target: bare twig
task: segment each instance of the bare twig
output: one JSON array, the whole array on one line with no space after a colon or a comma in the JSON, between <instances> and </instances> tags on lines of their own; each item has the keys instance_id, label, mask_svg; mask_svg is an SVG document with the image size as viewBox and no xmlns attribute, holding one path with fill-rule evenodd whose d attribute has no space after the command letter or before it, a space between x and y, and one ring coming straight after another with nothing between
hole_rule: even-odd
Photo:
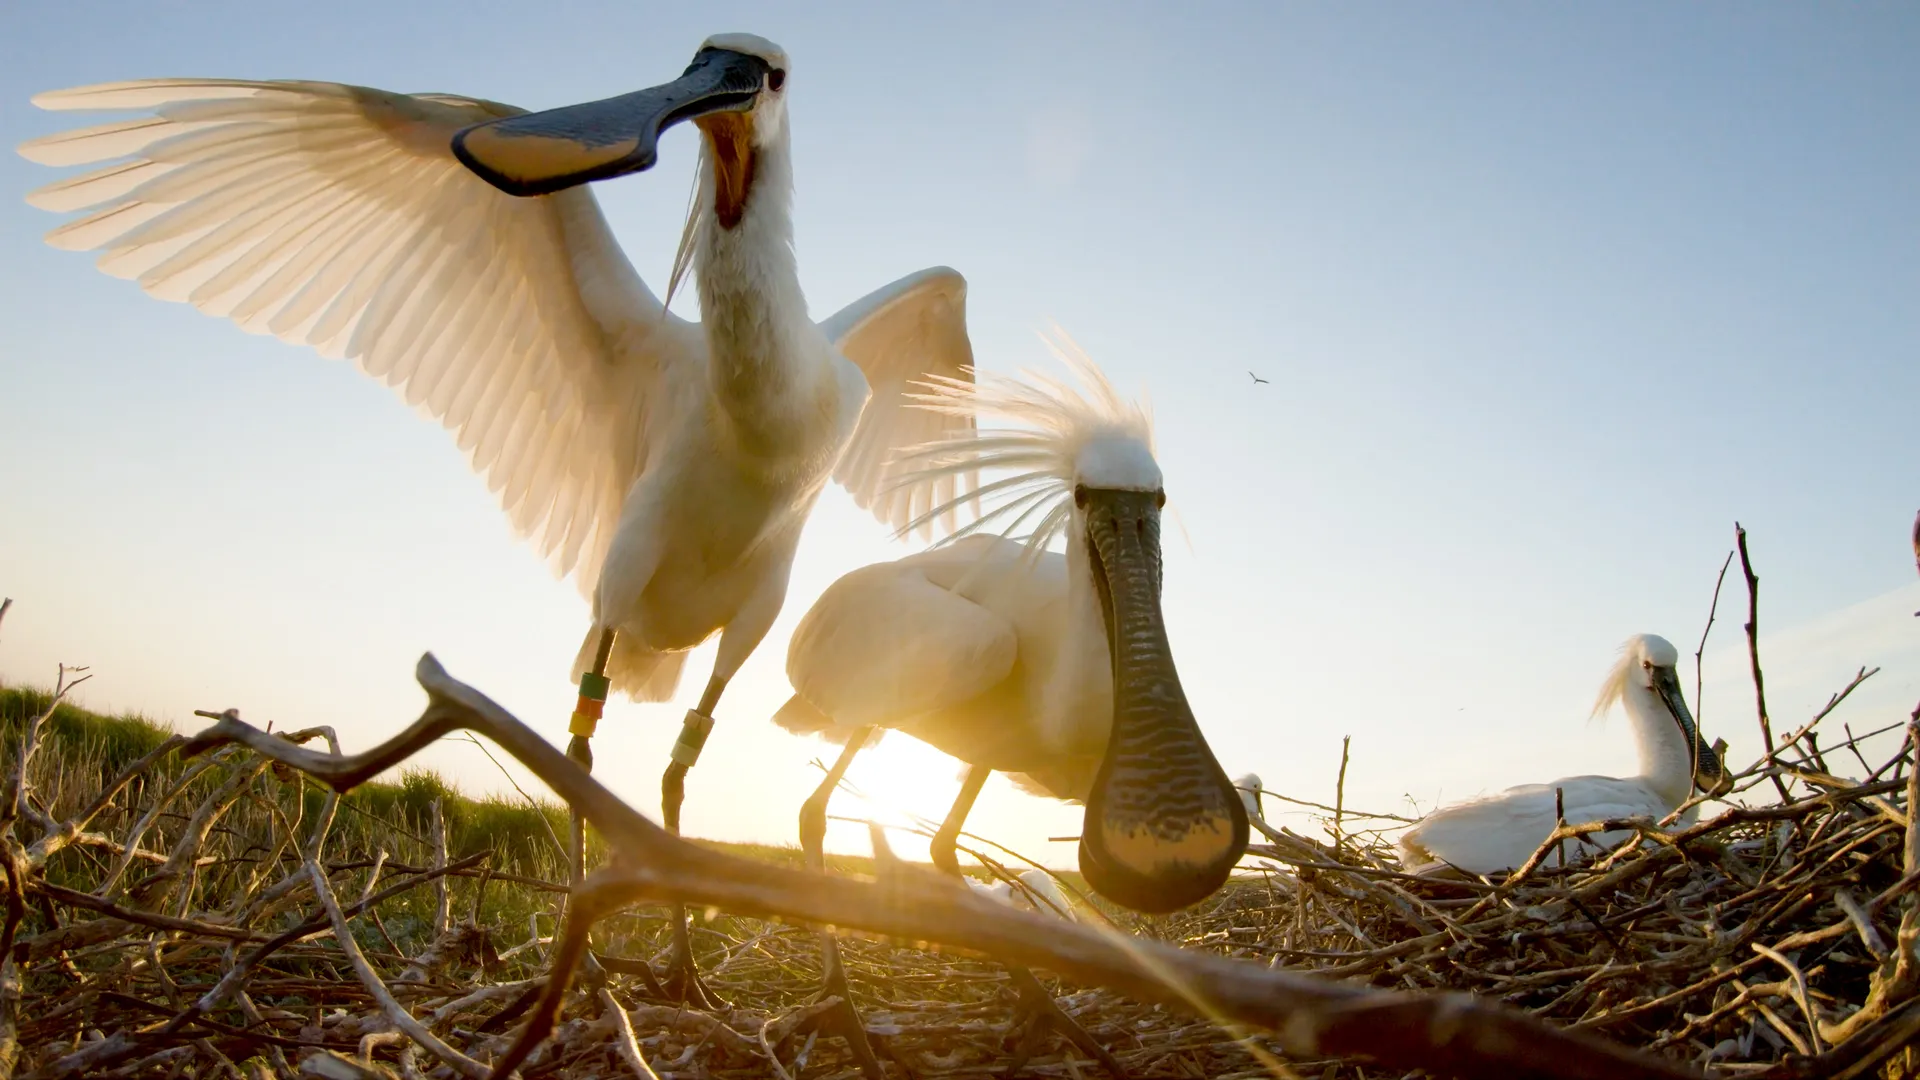
<instances>
[{"instance_id":1,"label":"bare twig","mask_svg":"<svg viewBox=\"0 0 1920 1080\"><path fill-rule=\"evenodd\" d=\"M447 863L447 839L442 800L437 797L431 802L431 833L433 845L434 870L444 873ZM435 908L433 931L436 938L446 934L450 923L450 895L446 877L442 876L435 879Z\"/></svg>"},{"instance_id":2,"label":"bare twig","mask_svg":"<svg viewBox=\"0 0 1920 1080\"><path fill-rule=\"evenodd\" d=\"M561 843L540 803L529 794L483 742L470 733L464 733L463 738L477 747L506 779L527 805L534 810L552 844L556 854L564 858L569 849Z\"/></svg>"},{"instance_id":3,"label":"bare twig","mask_svg":"<svg viewBox=\"0 0 1920 1080\"><path fill-rule=\"evenodd\" d=\"M616 1029L616 1044L621 1056L640 1080L660 1080L659 1076L646 1062L635 1038L630 1019L625 1010L607 989L602 987L598 994L600 1000L614 1021Z\"/></svg>"},{"instance_id":4,"label":"bare twig","mask_svg":"<svg viewBox=\"0 0 1920 1080\"><path fill-rule=\"evenodd\" d=\"M1704 724L1702 670L1702 661L1705 645L1716 617L1718 600L1727 571L1734 556L1734 551L1730 549L1718 573L1707 619L1695 654L1696 664L1696 693L1694 703L1695 720L1699 724Z\"/></svg>"},{"instance_id":5,"label":"bare twig","mask_svg":"<svg viewBox=\"0 0 1920 1080\"><path fill-rule=\"evenodd\" d=\"M1763 738L1764 761L1767 768L1772 769L1775 763L1775 748L1765 696L1763 675L1759 658L1757 635L1757 597L1758 579L1753 570L1748 550L1746 530L1736 522L1736 546L1742 565L1749 596L1748 615L1745 628L1749 646L1750 668L1755 691L1757 715ZM1776 773L1770 776L1783 802L1790 799L1785 783Z\"/></svg>"},{"instance_id":6,"label":"bare twig","mask_svg":"<svg viewBox=\"0 0 1920 1080\"><path fill-rule=\"evenodd\" d=\"M334 897L324 870L311 855L305 864L313 887L332 923L335 939L347 956L360 980L394 1025L453 1069L472 1080L485 1080L491 1073L487 1067L448 1045L415 1019L392 995L357 945L345 915Z\"/></svg>"},{"instance_id":7,"label":"bare twig","mask_svg":"<svg viewBox=\"0 0 1920 1080\"><path fill-rule=\"evenodd\" d=\"M1336 785L1336 798L1332 829L1333 840L1336 854L1343 848L1344 783L1348 765L1351 735L1343 736L1342 755Z\"/></svg>"}]
</instances>

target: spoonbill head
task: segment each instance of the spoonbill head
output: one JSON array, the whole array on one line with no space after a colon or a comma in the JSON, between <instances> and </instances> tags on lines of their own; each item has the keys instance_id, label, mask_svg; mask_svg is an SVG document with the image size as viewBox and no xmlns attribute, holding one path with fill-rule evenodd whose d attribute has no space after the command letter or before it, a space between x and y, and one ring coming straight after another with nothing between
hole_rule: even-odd
<instances>
[{"instance_id":1,"label":"spoonbill head","mask_svg":"<svg viewBox=\"0 0 1920 1080\"><path fill-rule=\"evenodd\" d=\"M1191 904L1217 890L1246 848L1249 827L1244 806L1205 742L1180 684L1161 610L1162 566L1159 517L1166 500L1159 470L1143 440L1106 435L1087 444L1076 462L1070 542L1098 595L1112 672L1112 730L1088 799L1079 850L1081 872L1099 893L1139 911L1166 912Z\"/></svg>"},{"instance_id":2,"label":"spoonbill head","mask_svg":"<svg viewBox=\"0 0 1920 1080\"><path fill-rule=\"evenodd\" d=\"M1703 739L1681 691L1678 670L1679 651L1662 636L1642 633L1625 641L1619 659L1602 685L1593 710L1598 715L1616 704L1624 705L1634 727L1641 775L1672 807L1684 802L1695 788L1710 795L1723 794L1731 782L1719 754Z\"/></svg>"},{"instance_id":3,"label":"spoonbill head","mask_svg":"<svg viewBox=\"0 0 1920 1080\"><path fill-rule=\"evenodd\" d=\"M1264 789L1261 777L1254 773L1248 773L1234 780L1234 785L1237 790L1250 821L1263 819L1263 811L1261 805L1261 799Z\"/></svg>"},{"instance_id":4,"label":"spoonbill head","mask_svg":"<svg viewBox=\"0 0 1920 1080\"><path fill-rule=\"evenodd\" d=\"M478 123L454 135L453 153L478 175L509 194L523 196L548 194L584 183L645 170L657 163L659 136L675 124L691 120L705 132L716 169L715 209L721 225L730 229L739 223L754 181L759 148L779 144L785 135L785 90L790 64L784 49L754 34L728 33L708 37L680 77L663 85L602 100Z\"/></svg>"}]
</instances>

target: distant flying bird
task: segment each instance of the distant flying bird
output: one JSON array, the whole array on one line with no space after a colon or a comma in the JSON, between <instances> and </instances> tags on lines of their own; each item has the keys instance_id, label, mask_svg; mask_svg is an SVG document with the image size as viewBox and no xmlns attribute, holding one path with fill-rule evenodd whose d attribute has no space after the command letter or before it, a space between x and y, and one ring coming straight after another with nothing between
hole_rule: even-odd
<instances>
[{"instance_id":1,"label":"distant flying bird","mask_svg":"<svg viewBox=\"0 0 1920 1080\"><path fill-rule=\"evenodd\" d=\"M1269 380L1260 377L1249 371L1248 372L1249 376L1255 384L1269 384Z\"/></svg>"},{"instance_id":2,"label":"distant flying bird","mask_svg":"<svg viewBox=\"0 0 1920 1080\"><path fill-rule=\"evenodd\" d=\"M664 819L677 832L684 776L705 741L720 694L780 613L801 528L830 476L884 521L899 526L954 498L972 476L955 471L918 488L896 484L893 449L972 432L966 409L908 409L908 383L932 374L964 389L972 379L962 276L944 267L915 273L864 297L818 325L809 316L792 249L792 154L786 108L789 59L776 44L748 34L709 37L681 76L660 87L536 114L484 100L438 94L413 96L326 82L166 79L113 83L41 94L34 101L51 110L142 109L154 114L36 139L20 152L40 164L118 163L40 188L28 200L46 210L94 209L48 234L56 248L106 250L98 265L154 294L356 363L452 430L520 533L592 598L592 624L573 667L581 686L569 755L591 769L590 739L610 687L641 701L665 701L675 692L688 651L719 633L718 659L700 702L688 715L663 784ZM667 293L690 268L700 299L701 323L676 318L642 281L613 238L587 183L651 168L660 132L686 119L702 129L698 185ZM675 970L692 974L683 933L676 937Z\"/></svg>"},{"instance_id":3,"label":"distant flying bird","mask_svg":"<svg viewBox=\"0 0 1920 1080\"><path fill-rule=\"evenodd\" d=\"M1568 824L1634 816L1663 817L1688 799L1696 787L1709 794L1721 794L1729 780L1719 753L1700 736L1681 691L1676 670L1678 650L1663 638L1646 633L1628 640L1601 690L1593 712L1600 713L1617 702L1623 705L1631 723L1642 769L1634 777L1573 776L1548 783L1513 787L1498 795L1436 811L1402 834L1398 842L1403 863L1410 869L1431 867L1443 862L1477 875L1515 869L1529 859L1556 827L1556 789ZM1619 844L1632 834L1617 830L1590 835L1585 840L1604 849Z\"/></svg>"},{"instance_id":4,"label":"distant flying bird","mask_svg":"<svg viewBox=\"0 0 1920 1080\"><path fill-rule=\"evenodd\" d=\"M904 732L968 764L961 791L931 843L934 863L957 875L956 839L990 772L1005 771L1024 790L1085 803L1078 867L1094 891L1123 906L1158 914L1193 904L1219 889L1246 848L1249 827L1244 804L1208 746L1182 691L1161 610L1160 517L1165 495L1145 410L1121 399L1090 359L1061 348L1082 388L1049 377L983 378L977 392L955 380L934 380L931 408L976 410L1022 426L957 438L914 452L934 477L952 469L1019 469L982 489L1009 497L940 546L852 571L831 584L799 622L790 643L786 669L795 693L774 718L783 729L844 743L842 754L801 812L801 837L810 862L819 865L828 800L853 758L877 727ZM1007 534L1032 523L1026 543L982 531L1004 519ZM1065 553L1044 550L1055 535L1065 539Z\"/></svg>"},{"instance_id":5,"label":"distant flying bird","mask_svg":"<svg viewBox=\"0 0 1920 1080\"><path fill-rule=\"evenodd\" d=\"M1917 513L1913 530L1912 538L1916 561L1916 569L1920 571L1920 513ZM1920 617L1920 612L1916 612L1916 617Z\"/></svg>"}]
</instances>

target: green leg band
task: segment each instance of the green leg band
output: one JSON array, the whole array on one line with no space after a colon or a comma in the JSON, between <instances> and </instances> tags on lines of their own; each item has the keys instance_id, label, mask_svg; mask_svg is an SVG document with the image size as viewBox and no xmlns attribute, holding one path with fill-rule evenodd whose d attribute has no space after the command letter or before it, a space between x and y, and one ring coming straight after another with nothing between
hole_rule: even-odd
<instances>
[{"instance_id":1,"label":"green leg band","mask_svg":"<svg viewBox=\"0 0 1920 1080\"><path fill-rule=\"evenodd\" d=\"M683 728L671 752L671 760L689 769L695 764L714 725L714 719L704 715L695 710L689 710L683 723Z\"/></svg>"}]
</instances>

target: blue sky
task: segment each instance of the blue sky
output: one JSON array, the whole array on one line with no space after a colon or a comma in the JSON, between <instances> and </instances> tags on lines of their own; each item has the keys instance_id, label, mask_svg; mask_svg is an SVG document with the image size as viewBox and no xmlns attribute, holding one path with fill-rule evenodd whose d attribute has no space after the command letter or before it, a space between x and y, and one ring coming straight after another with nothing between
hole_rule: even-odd
<instances>
[{"instance_id":1,"label":"blue sky","mask_svg":"<svg viewBox=\"0 0 1920 1080\"><path fill-rule=\"evenodd\" d=\"M153 75L312 78L554 106L640 88L676 76L706 34L739 28L772 37L791 52L801 279L817 318L905 272L944 262L968 275L970 328L980 364L1001 370L1048 362L1034 332L1056 319L1128 390L1148 394L1179 528L1169 529L1166 614L1187 693L1225 766L1306 798L1329 799L1342 734L1354 736L1349 801L1389 809L1574 773L1631 770L1624 726L1582 720L1620 639L1651 630L1692 651L1735 518L1752 530L1776 715L1803 716L1861 664L1886 666L1846 720L1892 722L1920 695L1920 588L1904 538L1920 498L1920 187L1920 11L1895 3L1384 7L1283 4L947 6L564 4L249 3L14 3L0 19L0 143L93 121L31 108L34 91ZM192 709L228 707L281 725L331 722L362 746L418 713L411 663L425 649L559 740L572 697L564 672L585 627L586 605L517 541L446 435L352 368L148 297L37 238L59 222L19 198L59 174L6 154L0 173L0 591L18 598L0 639L0 677L44 683L58 660L95 665L85 700L190 725ZM814 596L840 572L907 551L833 490L808 528L785 615L723 701L719 727L689 785L689 832L785 841L823 748L774 731L787 633ZM692 131L674 131L654 172L597 186L617 236L656 288L669 265L695 153ZM712 656L707 648L673 706L611 705L598 756L615 788L651 814L666 750ZM907 809L937 817L958 785L950 762L896 738L852 778ZM973 824L1052 862L1069 863L1077 813L992 785ZM1748 758L1757 745L1741 663L1709 655L1705 726ZM454 743L430 758L477 789L505 784L476 750Z\"/></svg>"}]
</instances>

